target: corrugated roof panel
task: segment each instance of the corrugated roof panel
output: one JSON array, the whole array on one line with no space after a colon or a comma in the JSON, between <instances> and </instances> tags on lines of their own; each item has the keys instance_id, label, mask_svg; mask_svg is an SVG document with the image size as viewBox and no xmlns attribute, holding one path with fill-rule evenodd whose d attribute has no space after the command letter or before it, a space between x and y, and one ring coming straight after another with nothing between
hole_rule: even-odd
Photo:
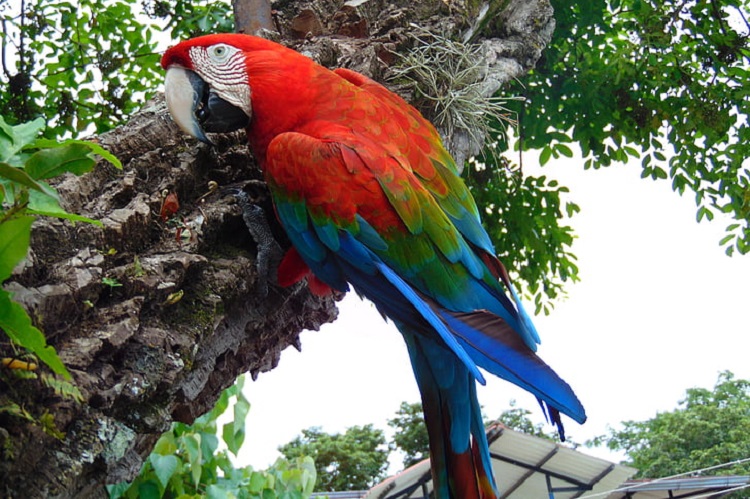
<instances>
[{"instance_id":1,"label":"corrugated roof panel","mask_svg":"<svg viewBox=\"0 0 750 499\"><path fill-rule=\"evenodd\" d=\"M555 443L498 426L490 429L488 435L493 463L493 467L501 497L509 499L541 498L550 497L547 480L549 479L555 499L576 498L587 492L604 492L615 489L635 473L634 469L593 457ZM419 480L429 479L429 461L425 460L400 474L388 479L371 490L364 499L415 499L424 497L421 487L414 487ZM410 488L415 488L408 496L403 493Z\"/></svg>"},{"instance_id":2,"label":"corrugated roof panel","mask_svg":"<svg viewBox=\"0 0 750 499\"><path fill-rule=\"evenodd\" d=\"M600 459L560 445L548 440L541 439L496 426L488 431L494 471L502 498L509 499L549 498L560 499L623 499L630 494L643 499L662 499L675 496L688 497L700 492L713 491L718 493L736 487L750 486L750 477L744 476L695 477L659 480L625 482L635 473L635 469ZM392 477L370 490L364 499L421 499L426 497L423 490L432 491L428 459Z\"/></svg>"}]
</instances>

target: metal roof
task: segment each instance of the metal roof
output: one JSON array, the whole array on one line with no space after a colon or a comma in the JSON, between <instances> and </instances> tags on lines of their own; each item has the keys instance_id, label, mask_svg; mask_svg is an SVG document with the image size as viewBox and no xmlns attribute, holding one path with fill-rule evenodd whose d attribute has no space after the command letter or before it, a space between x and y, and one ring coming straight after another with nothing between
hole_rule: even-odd
<instances>
[{"instance_id":1,"label":"metal roof","mask_svg":"<svg viewBox=\"0 0 750 499\"><path fill-rule=\"evenodd\" d=\"M539 498L558 499L650 499L722 497L734 490L750 488L750 476L698 476L679 478L628 480L637 471L632 468L588 455L548 440L524 434L499 425L491 426L487 433L494 474L498 479L499 499L535 499ZM333 499L425 499L432 491L431 474L429 460L425 460L384 481L368 491L324 493Z\"/></svg>"},{"instance_id":2,"label":"metal roof","mask_svg":"<svg viewBox=\"0 0 750 499\"><path fill-rule=\"evenodd\" d=\"M487 431L494 472L497 479L501 499L541 498L560 499L570 499L614 490L621 486L637 470L578 452L551 441L524 434L496 424ZM364 499L420 499L428 496L432 489L429 460L425 460L386 480L369 491Z\"/></svg>"},{"instance_id":3,"label":"metal roof","mask_svg":"<svg viewBox=\"0 0 750 499\"><path fill-rule=\"evenodd\" d=\"M627 498L642 499L681 498L706 497L718 498L737 490L741 490L750 487L750 476L702 476L700 477L674 478L650 480L631 480L625 483L616 493L608 496L613 499Z\"/></svg>"}]
</instances>

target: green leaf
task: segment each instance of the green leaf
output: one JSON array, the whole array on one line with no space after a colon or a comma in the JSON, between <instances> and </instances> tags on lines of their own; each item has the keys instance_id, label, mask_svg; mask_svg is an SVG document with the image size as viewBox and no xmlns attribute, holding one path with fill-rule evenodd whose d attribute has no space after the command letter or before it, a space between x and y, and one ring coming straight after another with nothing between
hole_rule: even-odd
<instances>
[{"instance_id":1,"label":"green leaf","mask_svg":"<svg viewBox=\"0 0 750 499\"><path fill-rule=\"evenodd\" d=\"M0 163L0 176L30 189L45 193L54 197L57 197L57 193L49 186L43 182L38 182L30 176L27 172L20 168L12 166L6 163Z\"/></svg>"},{"instance_id":2,"label":"green leaf","mask_svg":"<svg viewBox=\"0 0 750 499\"><path fill-rule=\"evenodd\" d=\"M106 488L110 499L118 499L124 496L125 492L130 488L130 483L126 482L121 482L116 484L106 485Z\"/></svg>"},{"instance_id":3,"label":"green leaf","mask_svg":"<svg viewBox=\"0 0 750 499\"><path fill-rule=\"evenodd\" d=\"M697 211L696 218L696 222L700 222L704 217L709 220L709 221L713 219L714 215L712 211L708 208L704 206L700 206Z\"/></svg>"},{"instance_id":4,"label":"green leaf","mask_svg":"<svg viewBox=\"0 0 750 499\"><path fill-rule=\"evenodd\" d=\"M152 452L157 453L163 455L170 455L176 453L177 449L177 445L175 441L175 437L173 431L168 431L163 434L159 439L154 447Z\"/></svg>"},{"instance_id":5,"label":"green leaf","mask_svg":"<svg viewBox=\"0 0 750 499\"><path fill-rule=\"evenodd\" d=\"M566 214L568 218L572 217L575 213L577 213L581 211L580 206L576 204L571 202L567 202L566 204L565 202L565 208Z\"/></svg>"},{"instance_id":6,"label":"green leaf","mask_svg":"<svg viewBox=\"0 0 750 499\"><path fill-rule=\"evenodd\" d=\"M70 220L76 222L84 222L99 226L103 226L100 221L76 214L65 211L60 205L58 199L47 194L36 191L30 191L28 209L30 213Z\"/></svg>"},{"instance_id":7,"label":"green leaf","mask_svg":"<svg viewBox=\"0 0 750 499\"><path fill-rule=\"evenodd\" d=\"M27 255L30 241L31 226L35 219L30 216L21 216L4 222L0 224L0 283L6 280L11 274L16 265Z\"/></svg>"},{"instance_id":8,"label":"green leaf","mask_svg":"<svg viewBox=\"0 0 750 499\"><path fill-rule=\"evenodd\" d=\"M10 339L17 344L27 349L33 353L56 373L61 375L68 380L72 379L53 347L47 345L46 340L42 332L31 324L31 320L24 308L19 304L11 300L10 294L0 287L0 329L4 330Z\"/></svg>"},{"instance_id":9,"label":"green leaf","mask_svg":"<svg viewBox=\"0 0 750 499\"><path fill-rule=\"evenodd\" d=\"M37 422L36 418L26 410L14 402L10 402L12 403L0 405L0 413L4 413L20 418L24 419L33 423Z\"/></svg>"},{"instance_id":10,"label":"green leaf","mask_svg":"<svg viewBox=\"0 0 750 499\"><path fill-rule=\"evenodd\" d=\"M303 472L302 480L303 490L303 495L308 496L313 492L316 480L317 474L314 461L310 456L306 456L297 460L297 465Z\"/></svg>"},{"instance_id":11,"label":"green leaf","mask_svg":"<svg viewBox=\"0 0 750 499\"><path fill-rule=\"evenodd\" d=\"M38 139L33 143L31 147L36 148L52 148L70 145L81 145L89 148L91 153L98 155L119 169L122 169L122 164L119 159L99 144L90 141L71 139L62 142L46 139Z\"/></svg>"},{"instance_id":12,"label":"green leaf","mask_svg":"<svg viewBox=\"0 0 750 499\"><path fill-rule=\"evenodd\" d=\"M258 493L265 488L268 480L264 473L254 471L251 475L248 486L247 487L249 492L254 493Z\"/></svg>"},{"instance_id":13,"label":"green leaf","mask_svg":"<svg viewBox=\"0 0 750 499\"><path fill-rule=\"evenodd\" d=\"M33 178L38 180L52 178L68 172L78 175L85 173L91 170L95 164L95 160L91 156L91 148L81 143L74 143L69 145L61 147L43 149L35 153L26 161L25 168L26 172Z\"/></svg>"},{"instance_id":14,"label":"green leaf","mask_svg":"<svg viewBox=\"0 0 750 499\"><path fill-rule=\"evenodd\" d=\"M107 286L111 288L121 287L124 285L115 278L108 277L104 276L106 277L102 277L102 283Z\"/></svg>"},{"instance_id":15,"label":"green leaf","mask_svg":"<svg viewBox=\"0 0 750 499\"><path fill-rule=\"evenodd\" d=\"M38 118L32 121L13 126L8 125L0 115L0 147L0 161L6 162L33 141L45 127L45 120L42 118Z\"/></svg>"},{"instance_id":16,"label":"green leaf","mask_svg":"<svg viewBox=\"0 0 750 499\"><path fill-rule=\"evenodd\" d=\"M212 410L196 419L196 422L200 422L200 424L206 424L217 419L221 415L225 412L229 405L230 392L234 387L234 385L229 387L222 392L213 409Z\"/></svg>"},{"instance_id":17,"label":"green leaf","mask_svg":"<svg viewBox=\"0 0 750 499\"><path fill-rule=\"evenodd\" d=\"M573 151L567 145L560 143L559 143L555 145L555 150L557 151L564 156L568 157L569 158L573 157Z\"/></svg>"},{"instance_id":18,"label":"green leaf","mask_svg":"<svg viewBox=\"0 0 750 499\"><path fill-rule=\"evenodd\" d=\"M236 456L244 441L245 433L245 422L250 406L246 399L239 394L234 407L234 417L233 421L224 425L222 429L222 437L230 451Z\"/></svg>"},{"instance_id":19,"label":"green leaf","mask_svg":"<svg viewBox=\"0 0 750 499\"><path fill-rule=\"evenodd\" d=\"M162 488L166 489L169 481L176 471L180 463L179 462L178 458L173 455L163 455L152 453L149 458L154 470L154 472L162 486Z\"/></svg>"},{"instance_id":20,"label":"green leaf","mask_svg":"<svg viewBox=\"0 0 750 499\"><path fill-rule=\"evenodd\" d=\"M719 241L719 244L720 246L724 246L735 238L735 235L733 234L728 234Z\"/></svg>"},{"instance_id":21,"label":"green leaf","mask_svg":"<svg viewBox=\"0 0 750 499\"><path fill-rule=\"evenodd\" d=\"M152 480L139 484L138 489L138 499L161 499L162 495L157 483Z\"/></svg>"},{"instance_id":22,"label":"green leaf","mask_svg":"<svg viewBox=\"0 0 750 499\"><path fill-rule=\"evenodd\" d=\"M202 455L204 460L207 461L213 458L216 453L218 447L219 441L217 436L213 433L203 432L201 440L201 449Z\"/></svg>"},{"instance_id":23,"label":"green leaf","mask_svg":"<svg viewBox=\"0 0 750 499\"><path fill-rule=\"evenodd\" d=\"M208 486L206 492L206 499L235 499L237 496L229 491L223 487L216 484L211 484L213 485Z\"/></svg>"},{"instance_id":24,"label":"green leaf","mask_svg":"<svg viewBox=\"0 0 750 499\"><path fill-rule=\"evenodd\" d=\"M666 171L660 167L654 167L652 172L652 176L656 179L667 179L668 177Z\"/></svg>"},{"instance_id":25,"label":"green leaf","mask_svg":"<svg viewBox=\"0 0 750 499\"><path fill-rule=\"evenodd\" d=\"M5 122L4 118L0 115L0 150L5 154L12 147L14 135L12 127Z\"/></svg>"},{"instance_id":26,"label":"green leaf","mask_svg":"<svg viewBox=\"0 0 750 499\"><path fill-rule=\"evenodd\" d=\"M199 434L189 434L191 435L186 435L181 439L188 456L188 460L190 467L190 471L193 483L196 487L199 484L202 471L202 455L200 445L201 438Z\"/></svg>"},{"instance_id":27,"label":"green leaf","mask_svg":"<svg viewBox=\"0 0 750 499\"><path fill-rule=\"evenodd\" d=\"M542 150L539 157L539 162L541 166L545 165L549 160L552 154L552 148L548 146L545 146Z\"/></svg>"}]
</instances>

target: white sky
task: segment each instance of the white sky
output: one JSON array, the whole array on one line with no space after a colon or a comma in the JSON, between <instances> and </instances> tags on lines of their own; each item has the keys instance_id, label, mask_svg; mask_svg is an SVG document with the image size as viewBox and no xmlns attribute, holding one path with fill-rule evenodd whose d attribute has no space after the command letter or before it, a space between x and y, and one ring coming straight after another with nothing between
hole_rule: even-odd
<instances>
[{"instance_id":1,"label":"white sky","mask_svg":"<svg viewBox=\"0 0 750 499\"><path fill-rule=\"evenodd\" d=\"M640 168L624 166L588 172L570 160L545 167L543 171L571 188L572 198L583 210L570 221L579 236L575 246L582 282L569 286L569 297L548 315L535 318L542 340L539 354L574 388L587 410L589 420L583 427L566 418L567 435L580 443L625 420L643 420L675 408L689 386L713 387L719 371L730 370L739 378L750 378L747 284L750 277L750 257L727 257L718 244L727 222L695 223L695 208L689 193L683 199L670 191L669 183L640 179ZM348 426L372 423L390 433L386 421L394 415L401 401L418 402L419 396L402 339L393 325L386 325L370 304L351 294L340 306L340 319L316 332L302 333L302 353L290 348L283 352L279 367L246 384L246 394L252 405L247 422L248 435L237 464L266 468L279 456L276 448L297 436L304 427L321 426L325 432L343 432ZM490 376L486 387L480 387L479 396L487 416L495 417L508 408L511 398L532 412L534 421L544 421L536 400L514 385ZM589 454L618 459L606 450L583 449ZM391 471L397 471L401 459L396 456Z\"/></svg>"}]
</instances>

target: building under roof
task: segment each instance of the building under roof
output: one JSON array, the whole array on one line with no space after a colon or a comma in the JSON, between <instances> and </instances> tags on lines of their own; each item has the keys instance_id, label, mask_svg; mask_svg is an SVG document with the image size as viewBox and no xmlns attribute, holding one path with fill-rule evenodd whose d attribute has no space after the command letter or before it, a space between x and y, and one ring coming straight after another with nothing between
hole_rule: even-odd
<instances>
[{"instance_id":1,"label":"building under roof","mask_svg":"<svg viewBox=\"0 0 750 499\"><path fill-rule=\"evenodd\" d=\"M653 499L710 497L717 498L743 487L750 487L750 476L723 476L667 479L661 480L627 480L636 473L636 469L591 456L548 440L524 434L496 424L487 431L493 465L493 471L497 479L501 499L549 499L598 498L618 499L622 498ZM425 460L392 477L388 478L360 497L367 499L429 499L432 488L429 460Z\"/></svg>"}]
</instances>

